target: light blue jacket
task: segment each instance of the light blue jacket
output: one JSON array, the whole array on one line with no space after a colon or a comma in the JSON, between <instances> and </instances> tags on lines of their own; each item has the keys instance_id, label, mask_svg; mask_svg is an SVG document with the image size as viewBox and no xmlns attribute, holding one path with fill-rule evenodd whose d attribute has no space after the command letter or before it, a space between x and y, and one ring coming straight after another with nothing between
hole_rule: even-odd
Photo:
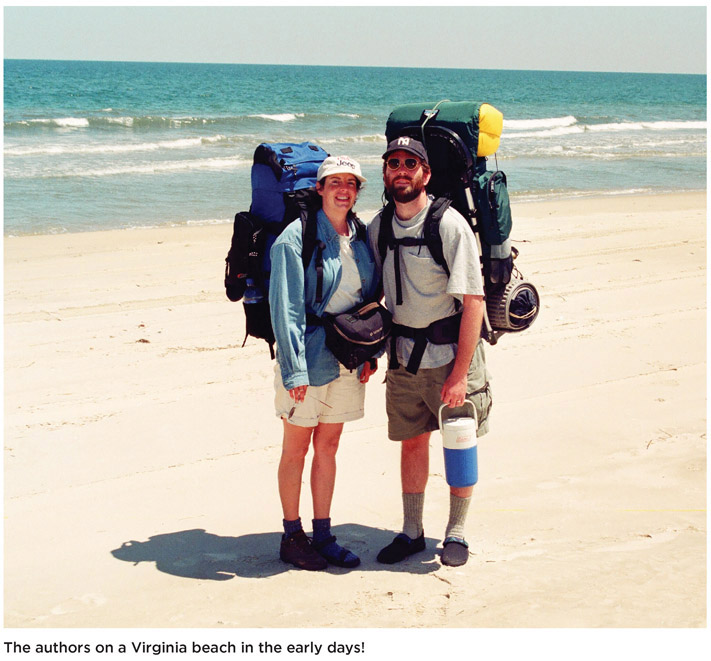
<instances>
[{"instance_id":1,"label":"light blue jacket","mask_svg":"<svg viewBox=\"0 0 711 661\"><path fill-rule=\"evenodd\" d=\"M325 244L323 255L323 294L321 303L316 303L316 289L317 279L315 265L316 249L306 271L302 262L302 226L300 220L290 223L276 240L270 251L271 267L269 294L271 317L277 348L277 359L285 388L289 390L302 385L322 386L334 380L339 376L340 366L336 358L325 346L325 332L322 326L306 326L306 312L321 316L340 282L342 273L339 236L322 210L317 212L317 238ZM354 237L351 243L361 281L361 287L364 300L374 297L379 282L372 253L366 241ZM356 232L351 223L351 234Z\"/></svg>"}]
</instances>

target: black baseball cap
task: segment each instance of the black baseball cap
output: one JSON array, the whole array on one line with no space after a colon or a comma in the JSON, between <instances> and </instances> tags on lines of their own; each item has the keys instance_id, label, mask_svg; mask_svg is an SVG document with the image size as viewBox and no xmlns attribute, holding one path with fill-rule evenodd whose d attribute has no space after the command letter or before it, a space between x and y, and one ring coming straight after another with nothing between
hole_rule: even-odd
<instances>
[{"instance_id":1,"label":"black baseball cap","mask_svg":"<svg viewBox=\"0 0 711 661\"><path fill-rule=\"evenodd\" d=\"M383 155L383 159L387 159L388 155L399 150L405 151L418 157L423 163L428 163L428 158L426 150L421 141L405 136L393 139L388 145L386 151Z\"/></svg>"}]
</instances>

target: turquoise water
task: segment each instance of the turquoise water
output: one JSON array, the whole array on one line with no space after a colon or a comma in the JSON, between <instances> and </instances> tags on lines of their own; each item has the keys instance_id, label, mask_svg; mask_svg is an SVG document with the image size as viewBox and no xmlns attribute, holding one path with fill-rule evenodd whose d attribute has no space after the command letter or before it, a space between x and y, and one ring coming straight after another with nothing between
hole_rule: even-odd
<instances>
[{"instance_id":1,"label":"turquoise water","mask_svg":"<svg viewBox=\"0 0 711 661\"><path fill-rule=\"evenodd\" d=\"M503 112L505 121L497 165L506 172L513 201L588 194L701 190L706 188L706 76L559 72L96 62L5 60L4 65L4 230L6 235L81 231L181 223L230 222L236 211L250 207L249 171L254 148L261 142L314 141L333 154L347 153L359 160L369 181L357 206L362 210L378 209L382 190L380 168L386 118L397 104L445 99L489 102Z\"/></svg>"}]
</instances>

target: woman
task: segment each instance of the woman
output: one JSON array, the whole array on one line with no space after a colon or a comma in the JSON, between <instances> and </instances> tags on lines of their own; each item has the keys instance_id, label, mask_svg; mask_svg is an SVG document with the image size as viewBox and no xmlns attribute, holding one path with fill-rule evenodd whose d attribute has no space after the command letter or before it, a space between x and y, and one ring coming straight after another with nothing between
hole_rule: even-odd
<instances>
[{"instance_id":1,"label":"woman","mask_svg":"<svg viewBox=\"0 0 711 661\"><path fill-rule=\"evenodd\" d=\"M284 534L281 541L280 559L303 569L314 570L325 569L329 563L341 567L356 567L361 561L354 553L339 545L330 530L330 507L335 483L336 463L335 457L344 423L363 417L365 383L375 368L366 363L353 372L342 367L326 346L324 328L313 321L324 313L338 314L374 296L378 283L372 254L364 237L356 232L356 219L352 209L365 179L357 162L346 156L326 158L318 170L316 189L323 207L316 213L317 239L323 243L322 296L318 302L318 275L313 256L306 270L302 262L302 227L299 221L292 223L278 237L271 250L270 308L277 347L277 365L275 370L276 414L283 419L284 436L278 475L279 490L283 511ZM303 530L299 513L300 490L305 457L311 444L314 450L310 480L313 504L313 540L309 539Z\"/></svg>"}]
</instances>

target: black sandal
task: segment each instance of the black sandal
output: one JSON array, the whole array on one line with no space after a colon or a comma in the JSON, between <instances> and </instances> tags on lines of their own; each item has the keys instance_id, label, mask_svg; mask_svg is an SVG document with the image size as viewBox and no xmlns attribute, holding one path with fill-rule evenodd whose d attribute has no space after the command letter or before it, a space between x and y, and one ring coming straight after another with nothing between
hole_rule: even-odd
<instances>
[{"instance_id":1,"label":"black sandal","mask_svg":"<svg viewBox=\"0 0 711 661\"><path fill-rule=\"evenodd\" d=\"M339 567L348 568L354 568L360 564L360 558L349 550L337 544L335 536L331 536L318 542L312 542L313 548L326 560L331 564ZM326 548L333 544L334 548Z\"/></svg>"},{"instance_id":2,"label":"black sandal","mask_svg":"<svg viewBox=\"0 0 711 661\"><path fill-rule=\"evenodd\" d=\"M441 556L442 564L448 566L462 566L467 562L469 555L468 544L464 539L456 537L447 537L443 543L443 550Z\"/></svg>"},{"instance_id":3,"label":"black sandal","mask_svg":"<svg viewBox=\"0 0 711 661\"><path fill-rule=\"evenodd\" d=\"M401 561L413 554L421 551L425 549L424 530L419 537L413 540L410 537L403 533L398 534L391 543L380 551L377 557L378 561L385 564L393 564Z\"/></svg>"}]
</instances>

